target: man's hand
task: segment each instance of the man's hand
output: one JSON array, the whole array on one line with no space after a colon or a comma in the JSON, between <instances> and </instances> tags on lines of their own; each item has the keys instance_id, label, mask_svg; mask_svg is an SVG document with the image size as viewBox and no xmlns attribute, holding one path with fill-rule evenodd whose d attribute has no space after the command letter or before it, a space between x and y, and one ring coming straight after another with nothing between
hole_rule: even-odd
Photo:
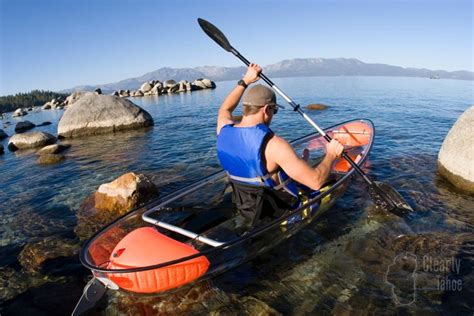
<instances>
[{"instance_id":1,"label":"man's hand","mask_svg":"<svg viewBox=\"0 0 474 316\"><path fill-rule=\"evenodd\" d=\"M243 78L243 81L248 85L249 85L259 80L260 78L259 76L262 70L262 69L259 65L252 63L251 63L248 68L246 73Z\"/></svg>"},{"instance_id":2,"label":"man's hand","mask_svg":"<svg viewBox=\"0 0 474 316\"><path fill-rule=\"evenodd\" d=\"M337 141L336 139L332 139L330 143L328 143L326 147L326 151L327 155L333 159L333 160L341 156L342 153L344 149L344 146Z\"/></svg>"}]
</instances>

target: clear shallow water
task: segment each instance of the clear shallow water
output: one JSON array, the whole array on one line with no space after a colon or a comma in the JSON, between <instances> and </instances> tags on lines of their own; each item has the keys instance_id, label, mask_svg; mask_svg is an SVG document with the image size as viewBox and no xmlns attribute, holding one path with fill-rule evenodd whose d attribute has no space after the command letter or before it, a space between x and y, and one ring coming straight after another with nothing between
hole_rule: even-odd
<instances>
[{"instance_id":1,"label":"clear shallow water","mask_svg":"<svg viewBox=\"0 0 474 316\"><path fill-rule=\"evenodd\" d=\"M343 199L321 219L275 250L200 287L163 298L138 298L125 295L111 295L99 309L99 313L125 313L144 314L159 312L206 313L213 311L230 312L261 311L299 314L321 312L343 314L363 311L374 312L442 313L453 312L473 314L474 250L474 197L457 191L436 175L436 157L444 137L458 116L473 103L473 83L468 81L432 80L418 78L320 77L316 78L291 78L274 80L300 104L323 103L331 106L326 111L307 112L323 127L354 118L370 118L376 125L375 145L370 156L370 172L372 176L390 182L415 206L417 214L402 220L373 210L362 181L355 181ZM155 126L149 129L66 141L72 145L64 162L50 166L38 166L33 152L10 153L0 156L0 274L4 285L0 288L0 306L5 314L24 312L69 314L82 290L87 273L74 258L56 262L40 273L25 272L16 259L25 244L56 236L70 240L74 240L75 213L83 200L101 184L129 171L148 174L159 186L162 193L166 193L207 175L219 168L215 153L215 115L220 104L235 82L220 82L216 90L168 96L136 98L131 100L146 109L154 118ZM296 114L288 109L279 112L272 124L274 131L289 140L312 132L311 127ZM54 133L62 111L43 111L18 119L7 119L12 123L25 119L38 123L51 120L52 125L36 129ZM460 271L435 271L433 261L459 260ZM439 289L439 280L446 277L450 280L461 280L464 287L459 291ZM397 305L395 297L402 303L409 303L413 295L412 268L416 265L416 301L408 305ZM3 129L10 135L14 134L11 126ZM403 253L414 254L416 260L411 259ZM397 264L386 273L395 259ZM2 140L5 148L8 140Z\"/></svg>"}]
</instances>

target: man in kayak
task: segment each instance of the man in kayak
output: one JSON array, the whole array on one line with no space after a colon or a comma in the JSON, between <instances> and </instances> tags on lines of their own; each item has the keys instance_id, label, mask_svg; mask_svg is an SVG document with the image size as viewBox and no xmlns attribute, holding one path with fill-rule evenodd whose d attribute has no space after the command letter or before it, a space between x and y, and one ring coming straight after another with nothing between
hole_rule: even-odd
<instances>
[{"instance_id":1,"label":"man in kayak","mask_svg":"<svg viewBox=\"0 0 474 316\"><path fill-rule=\"evenodd\" d=\"M281 106L276 103L275 93L269 88L260 84L254 86L245 94L243 102L243 116L241 122L236 125L232 119L232 113L239 103L242 96L249 85L259 80L259 75L262 70L257 64L250 64L245 75L225 99L218 112L217 127L217 153L221 164L230 177L234 192L234 201L244 216L251 218L253 223L270 212L277 216L278 212L274 213L275 209L287 209L295 204L287 198L291 195L296 199L300 194L297 190L296 185L302 185L317 193L327 180L334 161L342 154L343 147L338 141L333 139L326 147L326 154L322 162L315 167L311 167L305 160L299 157L287 141L273 133L269 127L273 117ZM283 195L276 192L286 189L289 194Z\"/></svg>"}]
</instances>

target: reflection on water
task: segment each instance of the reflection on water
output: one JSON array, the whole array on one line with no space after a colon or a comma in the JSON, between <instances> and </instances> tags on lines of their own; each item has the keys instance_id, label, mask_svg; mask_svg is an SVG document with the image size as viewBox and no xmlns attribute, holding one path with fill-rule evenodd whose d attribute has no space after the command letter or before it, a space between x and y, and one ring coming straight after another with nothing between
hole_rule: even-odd
<instances>
[{"instance_id":1,"label":"reflection on water","mask_svg":"<svg viewBox=\"0 0 474 316\"><path fill-rule=\"evenodd\" d=\"M331 106L325 111L308 112L320 125L327 126L356 117L372 119L376 127L375 145L370 157L370 174L395 186L414 206L416 213L402 220L374 209L362 181L356 180L341 200L318 221L272 251L207 283L168 296L154 297L138 297L123 293L111 293L98 305L97 314L209 313L246 314L294 314L321 313L350 314L365 311L369 313L411 313L436 314L473 312L474 214L474 197L458 191L436 174L436 159L442 140L458 116L472 103L473 82L403 78L338 77L334 78L292 78L276 80L279 85L301 105L318 102ZM25 246L57 235L65 246L78 241L74 234L75 212L83 200L101 184L130 171L148 174L159 186L162 193L167 193L215 171L219 168L215 153L215 114L220 103L235 82L221 82L216 90L207 90L171 96L147 97L132 100L150 112L156 122L153 128L63 141L73 146L66 152L67 160L55 165L39 166L33 152L8 152L0 157L0 275L0 310L2 314L46 313L66 314L71 311L85 284L88 272L80 266L77 258L70 260L64 257L49 262L42 271L27 273L17 260ZM312 132L311 128L292 111L280 111L271 126L274 130L289 140ZM27 119L37 124L50 120L52 124L35 129L55 134L62 111L41 111L22 118L7 118L12 123ZM461 291L439 286L459 279L463 286ZM451 259L440 271L434 264ZM13 124L4 128L10 136L15 132ZM411 288L414 268L417 286ZM415 303L407 304L415 293ZM9 140L1 140L5 148Z\"/></svg>"}]
</instances>

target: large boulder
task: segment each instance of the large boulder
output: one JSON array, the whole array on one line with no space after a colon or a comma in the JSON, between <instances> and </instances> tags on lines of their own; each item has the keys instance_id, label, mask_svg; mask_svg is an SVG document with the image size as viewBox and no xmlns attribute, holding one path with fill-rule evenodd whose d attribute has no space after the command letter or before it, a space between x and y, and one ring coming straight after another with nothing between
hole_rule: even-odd
<instances>
[{"instance_id":1,"label":"large boulder","mask_svg":"<svg viewBox=\"0 0 474 316\"><path fill-rule=\"evenodd\" d=\"M17 117L27 115L28 113L28 112L21 108L17 109L16 109L12 115L13 117Z\"/></svg>"},{"instance_id":2,"label":"large boulder","mask_svg":"<svg viewBox=\"0 0 474 316\"><path fill-rule=\"evenodd\" d=\"M193 85L198 89L214 89L216 86L214 82L209 79L199 78L195 80L194 80L192 84Z\"/></svg>"},{"instance_id":3,"label":"large boulder","mask_svg":"<svg viewBox=\"0 0 474 316\"><path fill-rule=\"evenodd\" d=\"M164 81L163 85L165 88L169 88L173 87L176 83L176 81L174 80L167 80L165 81Z\"/></svg>"},{"instance_id":4,"label":"large boulder","mask_svg":"<svg viewBox=\"0 0 474 316\"><path fill-rule=\"evenodd\" d=\"M142 84L139 90L143 92L144 93L150 91L152 89L152 85L148 82L146 82Z\"/></svg>"},{"instance_id":5,"label":"large boulder","mask_svg":"<svg viewBox=\"0 0 474 316\"><path fill-rule=\"evenodd\" d=\"M158 95L162 93L163 87L161 83L154 85L152 89L150 91L151 94L154 95Z\"/></svg>"},{"instance_id":6,"label":"large boulder","mask_svg":"<svg viewBox=\"0 0 474 316\"><path fill-rule=\"evenodd\" d=\"M82 97L86 95L93 94L92 92L82 91L77 91L75 92L74 92L66 98L65 103L68 106L72 105L74 103L80 99Z\"/></svg>"},{"instance_id":7,"label":"large boulder","mask_svg":"<svg viewBox=\"0 0 474 316\"><path fill-rule=\"evenodd\" d=\"M74 106L68 108L62 117L58 125L58 135L61 137L73 137L106 133L149 126L154 125L153 120L150 114L128 100L113 96L105 95L87 94L74 103Z\"/></svg>"},{"instance_id":8,"label":"large boulder","mask_svg":"<svg viewBox=\"0 0 474 316\"><path fill-rule=\"evenodd\" d=\"M56 141L56 137L48 133L42 132L28 132L26 133L16 134L12 136L9 140L8 147L9 150L14 151L21 149L26 149L40 147L51 144L54 144Z\"/></svg>"},{"instance_id":9,"label":"large boulder","mask_svg":"<svg viewBox=\"0 0 474 316\"><path fill-rule=\"evenodd\" d=\"M75 230L77 235L83 240L88 238L95 231L109 222L130 210L148 201L152 198L158 196L158 190L154 183L144 175L131 172L123 175L109 183L102 184L97 191L87 198L80 207L76 215L78 220L78 224Z\"/></svg>"},{"instance_id":10,"label":"large boulder","mask_svg":"<svg viewBox=\"0 0 474 316\"><path fill-rule=\"evenodd\" d=\"M51 109L51 104L52 103L48 102L44 104L42 108L43 110L47 110Z\"/></svg>"},{"instance_id":11,"label":"large boulder","mask_svg":"<svg viewBox=\"0 0 474 316\"><path fill-rule=\"evenodd\" d=\"M439 173L457 187L470 192L474 192L474 106L470 106L457 120L447 135L443 143L438 156L438 169Z\"/></svg>"},{"instance_id":12,"label":"large boulder","mask_svg":"<svg viewBox=\"0 0 474 316\"><path fill-rule=\"evenodd\" d=\"M144 93L142 91L138 90L134 92L131 94L135 97L140 97L144 96Z\"/></svg>"},{"instance_id":13,"label":"large boulder","mask_svg":"<svg viewBox=\"0 0 474 316\"><path fill-rule=\"evenodd\" d=\"M214 82L209 79L205 79L205 78L200 81L207 87L205 88L209 88L214 89L216 86Z\"/></svg>"},{"instance_id":14,"label":"large boulder","mask_svg":"<svg viewBox=\"0 0 474 316\"><path fill-rule=\"evenodd\" d=\"M0 129L0 140L7 138L9 136L2 130L4 129Z\"/></svg>"},{"instance_id":15,"label":"large boulder","mask_svg":"<svg viewBox=\"0 0 474 316\"><path fill-rule=\"evenodd\" d=\"M18 133L22 133L28 130L33 129L36 125L33 123L27 120L26 121L18 122L15 127L15 132Z\"/></svg>"}]
</instances>

